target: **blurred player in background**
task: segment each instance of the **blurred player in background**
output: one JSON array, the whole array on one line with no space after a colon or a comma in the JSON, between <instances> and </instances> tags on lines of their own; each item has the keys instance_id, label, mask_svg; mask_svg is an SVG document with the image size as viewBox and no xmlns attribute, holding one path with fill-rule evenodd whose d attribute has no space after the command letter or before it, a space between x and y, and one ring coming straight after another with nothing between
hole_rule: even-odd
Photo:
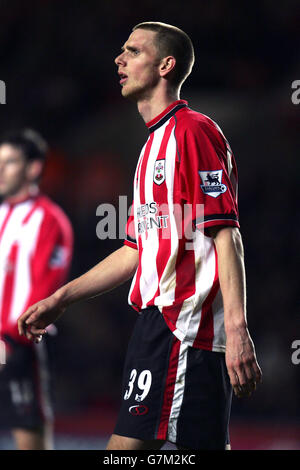
<instances>
[{"instance_id":1,"label":"blurred player in background","mask_svg":"<svg viewBox=\"0 0 300 470\"><path fill-rule=\"evenodd\" d=\"M18 334L17 323L18 318L24 310L33 303L51 294L66 281L71 261L73 242L73 234L71 225L67 217L59 207L47 197L39 192L38 184L42 174L48 145L37 132L28 129L12 133L0 139L0 324L1 354L0 377L0 429L11 429L18 449L23 450L51 449L53 415L51 401L49 368L46 343L36 344Z\"/></svg>"},{"instance_id":2,"label":"blurred player in background","mask_svg":"<svg viewBox=\"0 0 300 470\"><path fill-rule=\"evenodd\" d=\"M116 60L123 96L134 100L149 131L149 137L141 153L134 178L134 205L127 224L125 245L88 272L63 287L51 296L28 309L19 320L20 333L37 342L45 332L45 327L57 318L73 302L101 294L117 286L134 275L128 301L139 313L128 349L123 375L123 399L115 430L107 446L108 450L159 449L169 440L180 448L203 449L229 449L228 428L231 404L232 387L238 397L250 396L261 379L261 373L248 329L246 314L246 291L242 240L239 229L237 201L237 169L230 147L221 130L210 118L190 109L186 101L179 99L181 86L191 71L194 60L194 51L189 37L177 27L150 22L136 25Z\"/></svg>"}]
</instances>

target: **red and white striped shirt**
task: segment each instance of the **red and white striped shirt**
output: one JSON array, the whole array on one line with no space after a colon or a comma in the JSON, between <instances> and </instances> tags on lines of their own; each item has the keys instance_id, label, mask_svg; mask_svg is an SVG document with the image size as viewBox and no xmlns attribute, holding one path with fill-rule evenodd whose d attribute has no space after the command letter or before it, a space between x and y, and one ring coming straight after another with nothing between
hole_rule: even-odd
<instances>
[{"instance_id":1,"label":"red and white striped shirt","mask_svg":"<svg viewBox=\"0 0 300 470\"><path fill-rule=\"evenodd\" d=\"M65 282L70 266L73 247L73 232L69 220L62 210L46 196L40 194L13 205L3 202L0 206L0 336L9 335L19 342L31 344L24 336L19 336L17 328L17 319L32 304L50 295Z\"/></svg>"},{"instance_id":2,"label":"red and white striped shirt","mask_svg":"<svg viewBox=\"0 0 300 470\"><path fill-rule=\"evenodd\" d=\"M237 200L237 170L233 154L227 141L217 124L206 116L190 109L186 101L180 100L170 105L165 111L147 124L150 134L148 139L141 152L134 179L134 203L127 223L125 244L139 250L139 264L129 292L129 304L139 311L150 306L157 306L169 327L180 341L197 348L224 352L226 344L223 303L219 284L217 255L213 239L208 235L206 228L217 225L225 225L239 227Z\"/></svg>"}]
</instances>

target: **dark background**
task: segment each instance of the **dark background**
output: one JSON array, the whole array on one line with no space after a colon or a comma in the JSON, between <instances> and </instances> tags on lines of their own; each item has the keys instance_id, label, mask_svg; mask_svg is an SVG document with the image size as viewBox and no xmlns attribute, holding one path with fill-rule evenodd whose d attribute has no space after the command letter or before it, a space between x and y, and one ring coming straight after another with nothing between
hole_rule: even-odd
<instances>
[{"instance_id":1,"label":"dark background","mask_svg":"<svg viewBox=\"0 0 300 470\"><path fill-rule=\"evenodd\" d=\"M6 82L6 104L0 107L0 133L15 128L29 126L39 130L51 145L42 188L64 208L73 223L75 234L75 254L70 278L77 277L122 244L122 240L98 240L95 227L100 220L95 211L101 203L112 203L118 211L118 195L128 195L128 207L132 197L131 182L140 150L147 136L146 128L133 103L125 101L121 96L114 60L136 23L147 20L161 21L179 26L189 34L194 44L196 60L192 74L183 87L181 97L188 100L190 106L217 121L231 144L239 169L239 202L241 229L244 241L247 276L249 328L255 343L259 362L263 370L263 383L249 400L233 400L232 421L248 428L249 440L253 422L260 429L267 425L273 429L286 429L290 447L296 441L295 426L300 425L300 367L291 363L292 342L300 337L298 299L299 224L298 211L300 106L292 103L292 81L300 79L299 42L300 13L298 1L275 2L270 0L243 2L224 0L172 2L153 0L147 5L137 1L48 1L0 1L0 79ZM115 291L72 307L58 323L58 334L54 339L54 385L58 428L73 419L84 433L83 419L90 424L95 415L104 433L110 434L120 398L121 373L127 343L136 314L127 304L129 283Z\"/></svg>"}]
</instances>

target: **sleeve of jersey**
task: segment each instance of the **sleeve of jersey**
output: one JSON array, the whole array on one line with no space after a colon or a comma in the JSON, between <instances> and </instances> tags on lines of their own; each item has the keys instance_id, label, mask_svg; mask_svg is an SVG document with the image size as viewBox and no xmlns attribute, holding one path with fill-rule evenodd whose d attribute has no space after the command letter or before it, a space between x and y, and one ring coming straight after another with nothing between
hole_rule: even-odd
<instances>
[{"instance_id":1,"label":"sleeve of jersey","mask_svg":"<svg viewBox=\"0 0 300 470\"><path fill-rule=\"evenodd\" d=\"M177 138L177 142L180 159L179 183L182 199L192 206L193 225L199 229L204 229L218 225L223 225L239 227L237 200L235 190L228 174L226 150L221 138L215 135L216 130L210 129L207 124L207 128L203 125L197 124L186 129L179 134Z\"/></svg>"},{"instance_id":2,"label":"sleeve of jersey","mask_svg":"<svg viewBox=\"0 0 300 470\"><path fill-rule=\"evenodd\" d=\"M69 221L66 217L61 217L59 221L46 215L42 223L34 253L31 261L32 279L32 286L30 298L28 299L27 308L36 302L49 296L66 282L71 264L73 248L73 233L71 225Z\"/></svg>"},{"instance_id":3,"label":"sleeve of jersey","mask_svg":"<svg viewBox=\"0 0 300 470\"><path fill-rule=\"evenodd\" d=\"M132 248L137 249L138 249L137 244L136 236L135 233L134 212L134 202L131 207L130 214L127 221L125 232L125 237L124 244Z\"/></svg>"}]
</instances>

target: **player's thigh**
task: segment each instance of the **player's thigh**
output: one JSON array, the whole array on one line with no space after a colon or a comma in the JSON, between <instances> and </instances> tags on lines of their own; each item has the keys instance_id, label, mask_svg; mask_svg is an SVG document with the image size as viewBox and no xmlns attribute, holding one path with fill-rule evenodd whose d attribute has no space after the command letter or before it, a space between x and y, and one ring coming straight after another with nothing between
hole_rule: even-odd
<instances>
[{"instance_id":1,"label":"player's thigh","mask_svg":"<svg viewBox=\"0 0 300 470\"><path fill-rule=\"evenodd\" d=\"M19 344L14 341L11 338L5 337L10 347L10 353L5 365L0 369L0 429L37 430L44 429L48 429L53 416L51 403L48 364L46 358L43 344L35 345L31 346Z\"/></svg>"},{"instance_id":2,"label":"player's thigh","mask_svg":"<svg viewBox=\"0 0 300 470\"><path fill-rule=\"evenodd\" d=\"M146 440L146 441L138 439L122 436L115 434L113 434L110 439L107 445L106 450L159 450L166 442L162 440Z\"/></svg>"},{"instance_id":3,"label":"player's thigh","mask_svg":"<svg viewBox=\"0 0 300 470\"><path fill-rule=\"evenodd\" d=\"M12 434L14 438L17 450L53 450L52 427L52 423L45 423L44 425L38 428L29 429L21 428L16 428L12 430Z\"/></svg>"},{"instance_id":4,"label":"player's thigh","mask_svg":"<svg viewBox=\"0 0 300 470\"><path fill-rule=\"evenodd\" d=\"M224 353L216 352L188 347L186 357L186 367L184 379L184 391L180 411L177 415L176 426L177 433L176 438L176 443L180 449L189 448L201 450L225 450L229 442L229 424L232 390L226 367Z\"/></svg>"},{"instance_id":5,"label":"player's thigh","mask_svg":"<svg viewBox=\"0 0 300 470\"><path fill-rule=\"evenodd\" d=\"M122 436L143 442L151 442L157 440L166 440L166 432L160 431L165 421L164 402L164 391L169 368L170 358L172 357L173 345L176 340L174 336L167 326L159 310L155 308L151 308L141 314L138 318L128 346L123 374L122 395L121 405L113 434L118 436Z\"/></svg>"}]
</instances>

